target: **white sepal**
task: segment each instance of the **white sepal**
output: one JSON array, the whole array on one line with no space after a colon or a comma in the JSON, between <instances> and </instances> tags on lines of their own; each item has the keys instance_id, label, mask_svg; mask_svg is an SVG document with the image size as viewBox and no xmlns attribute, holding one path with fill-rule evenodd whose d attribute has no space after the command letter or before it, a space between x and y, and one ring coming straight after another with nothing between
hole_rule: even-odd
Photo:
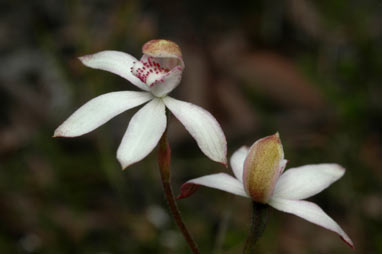
<instances>
[{"instance_id":1,"label":"white sepal","mask_svg":"<svg viewBox=\"0 0 382 254\"><path fill-rule=\"evenodd\" d=\"M219 173L217 174L213 174L204 176L190 180L185 183L181 186L181 193L178 197L178 199L187 197L194 193L196 189L195 189L193 185L202 185L208 187L217 189L231 193L237 195L245 197L249 197L245 191L241 182L235 178L230 175L223 173Z\"/></svg>"},{"instance_id":2,"label":"white sepal","mask_svg":"<svg viewBox=\"0 0 382 254\"><path fill-rule=\"evenodd\" d=\"M101 95L91 100L82 106L77 110L64 122L55 130L54 137L74 137L82 135L92 131L93 130L102 125L117 115L131 108L135 107L144 103L153 98L152 95L146 92L124 91L119 92L114 92Z\"/></svg>"},{"instance_id":3,"label":"white sepal","mask_svg":"<svg viewBox=\"0 0 382 254\"><path fill-rule=\"evenodd\" d=\"M167 122L165 111L165 106L161 99L153 99L153 100L140 109L131 119L117 152L117 157L123 169L143 159L155 148L166 128Z\"/></svg>"},{"instance_id":4,"label":"white sepal","mask_svg":"<svg viewBox=\"0 0 382 254\"><path fill-rule=\"evenodd\" d=\"M102 51L94 54L86 55L79 58L82 63L87 66L95 69L99 69L111 72L120 76L131 82L134 85L145 91L149 91L149 87L136 77L132 74L131 69L134 63L138 61L135 57L123 52L110 50L105 50L107 51Z\"/></svg>"},{"instance_id":5,"label":"white sepal","mask_svg":"<svg viewBox=\"0 0 382 254\"><path fill-rule=\"evenodd\" d=\"M242 146L242 147L235 151L231 157L230 160L231 167L234 174L237 179L241 182L242 182L243 178L244 163L249 150L250 149L246 146Z\"/></svg>"},{"instance_id":6,"label":"white sepal","mask_svg":"<svg viewBox=\"0 0 382 254\"><path fill-rule=\"evenodd\" d=\"M221 163L225 165L227 164L226 154L227 152L227 143L223 132L218 122L209 112L202 108L193 104L186 102L174 99L168 96L167 96L162 99L166 105L179 121L184 125L187 130L196 141L199 147L206 156L213 160Z\"/></svg>"},{"instance_id":7,"label":"white sepal","mask_svg":"<svg viewBox=\"0 0 382 254\"><path fill-rule=\"evenodd\" d=\"M278 198L291 199L295 200L308 198L320 192L325 189L344 175L345 171L346 170L337 164L317 164L313 165L307 165L295 168L291 168L287 170L282 174L277 183L274 190L273 195L274 198Z\"/></svg>"},{"instance_id":8,"label":"white sepal","mask_svg":"<svg viewBox=\"0 0 382 254\"><path fill-rule=\"evenodd\" d=\"M280 211L288 213L293 214L306 220L310 222L318 225L336 233L350 246L354 249L354 245L352 241L349 237L335 221L330 217L318 206L314 203L302 200L295 200L277 199L271 198L268 204Z\"/></svg>"}]
</instances>

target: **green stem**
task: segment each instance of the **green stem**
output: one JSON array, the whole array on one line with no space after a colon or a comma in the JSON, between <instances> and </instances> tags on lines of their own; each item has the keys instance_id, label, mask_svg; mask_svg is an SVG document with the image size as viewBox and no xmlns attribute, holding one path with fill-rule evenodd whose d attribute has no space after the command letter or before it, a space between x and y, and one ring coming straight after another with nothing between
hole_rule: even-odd
<instances>
[{"instance_id":1,"label":"green stem","mask_svg":"<svg viewBox=\"0 0 382 254\"><path fill-rule=\"evenodd\" d=\"M200 252L196 244L191 235L187 229L183 221L174 196L171 185L170 163L171 161L171 150L169 144L167 140L167 128L159 142L158 161L160 171L161 175L162 185L163 185L164 191L170 210L175 221L183 236L190 248L194 254L199 254Z\"/></svg>"},{"instance_id":2,"label":"green stem","mask_svg":"<svg viewBox=\"0 0 382 254\"><path fill-rule=\"evenodd\" d=\"M269 206L265 204L259 203L253 201L252 204L253 209L252 210L252 218L249 235L248 236L244 249L243 253L246 254L251 254L255 253L255 246L257 242L257 241L262 235L265 229L268 217L268 210Z\"/></svg>"}]
</instances>

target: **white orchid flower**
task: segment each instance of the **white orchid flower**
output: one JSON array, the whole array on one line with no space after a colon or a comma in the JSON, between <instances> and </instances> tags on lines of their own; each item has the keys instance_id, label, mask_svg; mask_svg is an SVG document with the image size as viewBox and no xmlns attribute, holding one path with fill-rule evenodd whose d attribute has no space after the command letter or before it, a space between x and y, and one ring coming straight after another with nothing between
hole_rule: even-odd
<instances>
[{"instance_id":1,"label":"white orchid flower","mask_svg":"<svg viewBox=\"0 0 382 254\"><path fill-rule=\"evenodd\" d=\"M343 176L345 172L344 168L336 164L323 164L307 165L300 167L288 169L284 174L283 172L287 162L284 158L283 148L278 133L274 135L257 140L250 148L243 146L234 153L231 158L230 163L235 177L224 173L212 174L190 180L183 184L178 199L187 197L194 193L200 185L225 191L241 196L250 198L257 202L267 204L280 211L293 214L336 233L350 246L354 248L353 242L349 237L334 220L327 215L320 207L313 203L308 201L302 200L310 197L320 192Z\"/></svg>"},{"instance_id":2,"label":"white orchid flower","mask_svg":"<svg viewBox=\"0 0 382 254\"><path fill-rule=\"evenodd\" d=\"M79 58L83 64L91 68L109 71L126 79L136 86L145 91L121 91L104 94L92 99L77 110L63 123L55 130L54 137L76 137L92 131L124 111L148 102L131 119L117 152L117 157L123 168L141 160L145 157L154 149L165 130L167 125L167 120L165 111L166 106L184 126L196 141L199 147L206 156L215 161L226 164L226 140L220 125L210 113L202 108L193 104L175 99L167 95L180 83L184 65L180 48L176 43L166 40L152 40L142 46L143 56L139 61L127 53L116 51L104 51L85 56Z\"/></svg>"}]
</instances>

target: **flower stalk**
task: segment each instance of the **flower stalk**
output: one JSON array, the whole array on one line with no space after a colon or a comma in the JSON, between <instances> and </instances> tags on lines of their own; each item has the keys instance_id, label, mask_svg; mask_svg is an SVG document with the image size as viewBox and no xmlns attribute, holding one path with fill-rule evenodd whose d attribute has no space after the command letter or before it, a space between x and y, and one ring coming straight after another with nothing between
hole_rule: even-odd
<instances>
[{"instance_id":1,"label":"flower stalk","mask_svg":"<svg viewBox=\"0 0 382 254\"><path fill-rule=\"evenodd\" d=\"M188 230L185 225L182 218L176 202L171 185L171 175L170 170L171 154L171 150L167 138L167 128L161 138L159 142L158 151L158 163L160 171L162 184L164 191L168 204L171 213L178 227L187 243L194 254L199 254L200 252L196 244Z\"/></svg>"},{"instance_id":2,"label":"flower stalk","mask_svg":"<svg viewBox=\"0 0 382 254\"><path fill-rule=\"evenodd\" d=\"M269 206L266 204L264 204L253 201L252 204L252 216L250 228L249 233L244 249L243 253L246 254L251 254L255 253L255 246L258 240L262 235L265 229L268 218L268 214Z\"/></svg>"}]
</instances>

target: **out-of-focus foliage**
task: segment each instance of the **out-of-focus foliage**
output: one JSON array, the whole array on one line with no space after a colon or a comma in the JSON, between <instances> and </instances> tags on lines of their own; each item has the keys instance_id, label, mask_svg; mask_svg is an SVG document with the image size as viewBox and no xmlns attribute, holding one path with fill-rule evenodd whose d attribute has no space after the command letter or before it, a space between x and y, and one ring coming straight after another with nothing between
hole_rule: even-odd
<instances>
[{"instance_id":1,"label":"out-of-focus foliage","mask_svg":"<svg viewBox=\"0 0 382 254\"><path fill-rule=\"evenodd\" d=\"M75 57L107 49L126 51L140 58L140 46L149 39L164 38L176 41L183 48L186 69L182 84L174 91L178 98L203 106L216 116L226 132L230 154L241 145L249 145L259 138L279 131L290 167L311 163L334 162L342 164L347 170L345 177L313 200L341 225L354 241L357 253L382 253L382 195L381 191L382 123L382 3L378 1L318 1L296 0L272 1L265 0L247 1L110 1L106 0L86 1L8 1L0 3L0 245L0 253L187 253L187 246L169 217L161 188L155 153L122 172L115 157L115 153L133 111L123 114L88 135L74 139L52 139L53 130L78 107L95 96L107 92L135 88L116 75L83 67ZM179 202L181 210L203 253L240 253L247 234L250 216L250 204L247 199L235 198L222 192L205 188L191 198ZM258 253L355 253L331 233L298 218L273 211L266 232L258 246ZM204 157L192 139L178 122L172 117L169 132L173 155L173 184L176 191L183 182L193 177L228 170Z\"/></svg>"}]
</instances>

